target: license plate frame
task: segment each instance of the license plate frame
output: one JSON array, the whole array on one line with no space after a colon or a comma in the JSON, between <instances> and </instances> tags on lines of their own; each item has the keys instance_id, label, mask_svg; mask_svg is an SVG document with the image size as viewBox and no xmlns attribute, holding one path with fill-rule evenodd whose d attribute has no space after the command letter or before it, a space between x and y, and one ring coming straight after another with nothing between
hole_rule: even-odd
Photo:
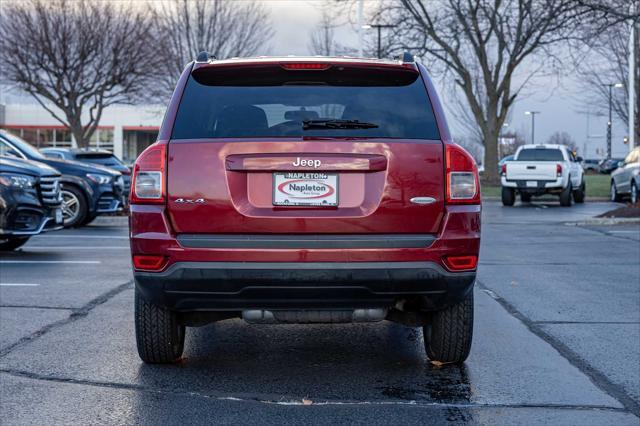
<instances>
[{"instance_id":1,"label":"license plate frame","mask_svg":"<svg viewBox=\"0 0 640 426\"><path fill-rule=\"evenodd\" d=\"M339 174L327 172L273 172L272 177L272 204L277 207L284 207L288 206L301 207L338 207L339 201ZM287 184L293 184L298 186L286 188ZM285 192L286 189L293 192Z\"/></svg>"},{"instance_id":2,"label":"license plate frame","mask_svg":"<svg viewBox=\"0 0 640 426\"><path fill-rule=\"evenodd\" d=\"M537 187L538 186L538 182L536 181L526 181L526 187L533 188Z\"/></svg>"}]
</instances>

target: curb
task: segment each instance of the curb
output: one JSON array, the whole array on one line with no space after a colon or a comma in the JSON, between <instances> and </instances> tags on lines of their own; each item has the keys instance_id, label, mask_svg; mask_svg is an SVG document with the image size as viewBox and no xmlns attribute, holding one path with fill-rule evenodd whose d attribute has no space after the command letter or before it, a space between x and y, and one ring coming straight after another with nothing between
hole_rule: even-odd
<instances>
[{"instance_id":1,"label":"curb","mask_svg":"<svg viewBox=\"0 0 640 426\"><path fill-rule=\"evenodd\" d=\"M608 225L629 224L640 223L640 218L594 218L583 221L577 222L567 222L563 225L573 226L590 225Z\"/></svg>"}]
</instances>

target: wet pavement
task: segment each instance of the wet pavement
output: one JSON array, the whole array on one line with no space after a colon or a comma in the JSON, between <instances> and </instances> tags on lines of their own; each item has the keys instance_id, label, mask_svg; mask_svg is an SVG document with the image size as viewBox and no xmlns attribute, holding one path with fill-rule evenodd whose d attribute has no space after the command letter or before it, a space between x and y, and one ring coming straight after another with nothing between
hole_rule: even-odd
<instances>
[{"instance_id":1,"label":"wet pavement","mask_svg":"<svg viewBox=\"0 0 640 426\"><path fill-rule=\"evenodd\" d=\"M429 424L640 424L640 263L639 224L610 227L579 224L615 206L607 203L591 203L566 209L553 204L532 204L506 208L489 201L484 209L481 263L475 295L476 322L471 356L463 366L433 366L425 359L421 331L387 322L365 325L249 325L237 319L188 330L184 361L174 366L143 365L137 356L133 331L133 294L125 226L98 225L35 237L22 251L0 257L0 285L0 302L0 415L3 424L62 423L203 423L280 424L284 423Z\"/></svg>"}]
</instances>

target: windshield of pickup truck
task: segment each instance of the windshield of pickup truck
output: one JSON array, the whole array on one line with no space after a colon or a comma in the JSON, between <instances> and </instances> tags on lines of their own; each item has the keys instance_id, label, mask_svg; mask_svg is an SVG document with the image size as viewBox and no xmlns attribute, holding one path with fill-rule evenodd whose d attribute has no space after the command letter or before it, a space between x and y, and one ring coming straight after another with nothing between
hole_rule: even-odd
<instances>
[{"instance_id":1,"label":"windshield of pickup truck","mask_svg":"<svg viewBox=\"0 0 640 426\"><path fill-rule=\"evenodd\" d=\"M558 149L553 149L535 148L533 149L523 149L518 155L515 161L565 161L562 152Z\"/></svg>"}]
</instances>

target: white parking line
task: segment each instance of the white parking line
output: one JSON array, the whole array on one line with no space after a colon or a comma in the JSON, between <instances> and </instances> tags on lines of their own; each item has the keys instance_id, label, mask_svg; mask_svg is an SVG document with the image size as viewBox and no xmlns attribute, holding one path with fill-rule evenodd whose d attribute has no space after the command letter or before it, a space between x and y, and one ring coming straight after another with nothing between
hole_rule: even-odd
<instances>
[{"instance_id":1,"label":"white parking line","mask_svg":"<svg viewBox=\"0 0 640 426\"><path fill-rule=\"evenodd\" d=\"M28 260L0 260L0 264L100 264L102 261L52 261L32 260L34 261Z\"/></svg>"},{"instance_id":2,"label":"white parking line","mask_svg":"<svg viewBox=\"0 0 640 426\"><path fill-rule=\"evenodd\" d=\"M31 287L40 286L40 284L22 283L0 283L0 288L1 286L8 287L22 287L20 286L27 287Z\"/></svg>"}]
</instances>

